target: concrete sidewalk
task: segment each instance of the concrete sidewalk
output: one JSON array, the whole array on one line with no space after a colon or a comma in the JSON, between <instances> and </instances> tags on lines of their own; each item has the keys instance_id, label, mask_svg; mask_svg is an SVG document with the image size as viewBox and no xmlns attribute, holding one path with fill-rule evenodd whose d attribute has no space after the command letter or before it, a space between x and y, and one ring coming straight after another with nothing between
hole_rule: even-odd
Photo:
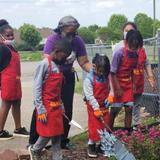
<instances>
[{"instance_id":1,"label":"concrete sidewalk","mask_svg":"<svg viewBox=\"0 0 160 160\"><path fill-rule=\"evenodd\" d=\"M34 108L33 105L33 96L32 91L33 77L37 63L38 62L23 62L21 63L22 67L22 88L23 94L21 110L22 116L22 125L26 127L29 130L32 113ZM81 95L75 93L74 98L73 118L76 121L85 128L87 127L87 111ZM0 141L0 151L4 150L5 149L11 149L15 150L20 149L25 149L26 145L28 142L28 138L21 138L15 137L14 139L6 141ZM14 127L14 122L10 112L8 116L5 128L7 130L11 133L13 133ZM81 130L73 126L72 125L70 132L70 136L72 136L77 134L81 132Z\"/></svg>"}]
</instances>

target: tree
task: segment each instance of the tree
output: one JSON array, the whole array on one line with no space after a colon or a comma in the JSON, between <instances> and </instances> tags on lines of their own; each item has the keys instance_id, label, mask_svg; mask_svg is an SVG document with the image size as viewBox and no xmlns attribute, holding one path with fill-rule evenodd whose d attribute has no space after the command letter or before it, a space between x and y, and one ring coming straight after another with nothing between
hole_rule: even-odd
<instances>
[{"instance_id":1,"label":"tree","mask_svg":"<svg viewBox=\"0 0 160 160\"><path fill-rule=\"evenodd\" d=\"M90 44L94 43L95 36L93 32L91 31L86 27L81 27L78 31L79 34L83 39L85 43Z\"/></svg>"},{"instance_id":2,"label":"tree","mask_svg":"<svg viewBox=\"0 0 160 160\"><path fill-rule=\"evenodd\" d=\"M33 25L27 24L23 24L25 25L21 26L19 30L20 30L20 36L22 40L32 48L32 50L35 50L35 48L39 43L42 39L41 35L40 34L37 30L35 26Z\"/></svg>"},{"instance_id":3,"label":"tree","mask_svg":"<svg viewBox=\"0 0 160 160\"><path fill-rule=\"evenodd\" d=\"M100 39L104 42L107 43L111 41L116 41L118 39L118 35L111 30L110 28L106 27L102 27L98 29L97 34Z\"/></svg>"},{"instance_id":4,"label":"tree","mask_svg":"<svg viewBox=\"0 0 160 160\"><path fill-rule=\"evenodd\" d=\"M99 26L95 24L93 25L88 26L88 29L93 32L96 32L98 30Z\"/></svg>"},{"instance_id":5,"label":"tree","mask_svg":"<svg viewBox=\"0 0 160 160\"><path fill-rule=\"evenodd\" d=\"M138 29L141 33L143 37L144 38L148 38L153 36L153 22L152 18L148 17L146 14L142 13L138 13L135 17L134 20L135 24L136 24Z\"/></svg>"},{"instance_id":6,"label":"tree","mask_svg":"<svg viewBox=\"0 0 160 160\"><path fill-rule=\"evenodd\" d=\"M156 30L159 29L160 29L160 21L158 20L154 20L156 21L152 24L154 25Z\"/></svg>"},{"instance_id":7,"label":"tree","mask_svg":"<svg viewBox=\"0 0 160 160\"><path fill-rule=\"evenodd\" d=\"M110 18L108 24L108 29L112 31L113 32L115 36L113 37L116 37L119 41L121 38L122 32L122 28L124 24L128 21L126 16L125 15L117 14L113 14Z\"/></svg>"}]
</instances>

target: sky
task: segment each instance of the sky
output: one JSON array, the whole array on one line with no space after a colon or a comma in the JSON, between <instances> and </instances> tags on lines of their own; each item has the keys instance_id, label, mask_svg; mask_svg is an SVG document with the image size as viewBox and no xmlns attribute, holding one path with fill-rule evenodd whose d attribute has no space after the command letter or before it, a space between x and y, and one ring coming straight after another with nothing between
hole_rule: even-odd
<instances>
[{"instance_id":1,"label":"sky","mask_svg":"<svg viewBox=\"0 0 160 160\"><path fill-rule=\"evenodd\" d=\"M83 26L88 26L94 24L101 26L106 26L109 19L112 14L124 14L132 22L137 13L146 13L148 16L153 17L153 0L0 0L0 19L6 19L10 23L12 27L17 28L21 27L25 23L29 23L34 25L39 28L46 27L55 28L57 25L60 18L67 15L71 15L75 17L79 22ZM156 18L160 20L160 0L156 0Z\"/></svg>"}]
</instances>

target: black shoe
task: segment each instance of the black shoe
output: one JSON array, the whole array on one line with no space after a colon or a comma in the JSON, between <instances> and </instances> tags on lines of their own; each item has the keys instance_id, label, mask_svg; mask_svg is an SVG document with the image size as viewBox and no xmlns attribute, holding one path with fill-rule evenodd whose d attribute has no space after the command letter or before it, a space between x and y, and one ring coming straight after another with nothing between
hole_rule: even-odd
<instances>
[{"instance_id":1,"label":"black shoe","mask_svg":"<svg viewBox=\"0 0 160 160\"><path fill-rule=\"evenodd\" d=\"M8 132L9 131L3 130L1 131L0 132L0 140L8 140L13 138L13 135Z\"/></svg>"},{"instance_id":2,"label":"black shoe","mask_svg":"<svg viewBox=\"0 0 160 160\"><path fill-rule=\"evenodd\" d=\"M41 155L41 153L35 152L32 147L33 146L29 146L28 150L30 155L31 160L42 160Z\"/></svg>"},{"instance_id":3,"label":"black shoe","mask_svg":"<svg viewBox=\"0 0 160 160\"><path fill-rule=\"evenodd\" d=\"M16 136L25 137L29 137L29 133L26 129L25 127L22 127L14 130L14 134L12 135Z\"/></svg>"},{"instance_id":4,"label":"black shoe","mask_svg":"<svg viewBox=\"0 0 160 160\"><path fill-rule=\"evenodd\" d=\"M61 143L61 149L71 150L75 149L75 145L70 142L66 143Z\"/></svg>"},{"instance_id":5,"label":"black shoe","mask_svg":"<svg viewBox=\"0 0 160 160\"><path fill-rule=\"evenodd\" d=\"M29 149L29 147L35 145L33 144L28 143L26 146L26 149Z\"/></svg>"},{"instance_id":6,"label":"black shoe","mask_svg":"<svg viewBox=\"0 0 160 160\"><path fill-rule=\"evenodd\" d=\"M105 153L101 148L101 144L99 144L97 148L97 150L98 154L102 155L104 157L108 157Z\"/></svg>"},{"instance_id":7,"label":"black shoe","mask_svg":"<svg viewBox=\"0 0 160 160\"><path fill-rule=\"evenodd\" d=\"M46 151L47 150L50 150L52 147L52 145L49 145L45 146Z\"/></svg>"},{"instance_id":8,"label":"black shoe","mask_svg":"<svg viewBox=\"0 0 160 160\"><path fill-rule=\"evenodd\" d=\"M87 152L89 157L92 158L96 158L98 156L96 150L96 144L90 144L89 143Z\"/></svg>"}]
</instances>

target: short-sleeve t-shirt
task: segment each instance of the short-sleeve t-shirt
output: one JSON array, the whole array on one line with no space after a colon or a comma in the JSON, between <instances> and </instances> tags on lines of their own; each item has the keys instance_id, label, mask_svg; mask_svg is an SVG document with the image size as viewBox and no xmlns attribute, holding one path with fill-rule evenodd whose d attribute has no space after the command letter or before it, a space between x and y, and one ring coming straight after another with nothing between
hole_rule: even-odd
<instances>
[{"instance_id":1,"label":"short-sleeve t-shirt","mask_svg":"<svg viewBox=\"0 0 160 160\"><path fill-rule=\"evenodd\" d=\"M82 39L80 36L76 35L72 42L71 43L72 47L72 51L75 53L76 57L84 56L88 55L87 54L84 41ZM54 34L48 37L47 41L44 47L44 51L43 49L44 54L51 54L51 53L54 49L54 44L56 41L61 39L62 38L61 35L56 33L57 34ZM73 62L69 63L61 65L62 72L63 71L68 71L72 68Z\"/></svg>"},{"instance_id":2,"label":"short-sleeve t-shirt","mask_svg":"<svg viewBox=\"0 0 160 160\"><path fill-rule=\"evenodd\" d=\"M124 41L122 40L114 46L113 54L113 56L115 52L124 46ZM146 66L150 64L148 57L145 62L145 66ZM145 51L147 57L147 53L145 47L143 48Z\"/></svg>"},{"instance_id":3,"label":"short-sleeve t-shirt","mask_svg":"<svg viewBox=\"0 0 160 160\"><path fill-rule=\"evenodd\" d=\"M111 72L113 73L117 73L119 67L121 63L123 57L124 49L122 46L121 48L117 49L114 53L113 58L111 64ZM131 58L135 58L139 56L138 55L137 52L133 52L127 51L127 56Z\"/></svg>"}]
</instances>

